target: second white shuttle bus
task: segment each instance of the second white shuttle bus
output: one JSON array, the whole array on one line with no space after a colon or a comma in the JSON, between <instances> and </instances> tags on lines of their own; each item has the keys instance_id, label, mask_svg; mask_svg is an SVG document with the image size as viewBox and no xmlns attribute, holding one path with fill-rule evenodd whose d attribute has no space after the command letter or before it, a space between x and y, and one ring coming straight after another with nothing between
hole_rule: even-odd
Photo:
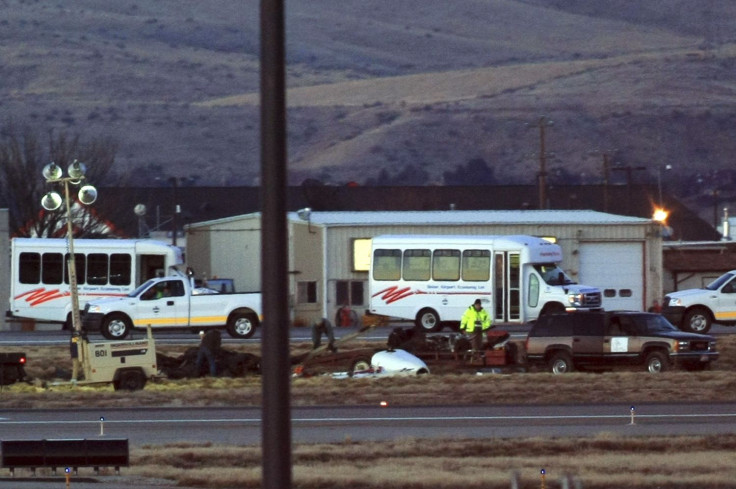
<instances>
[{"instance_id":1,"label":"second white shuttle bus","mask_svg":"<svg viewBox=\"0 0 736 489\"><path fill-rule=\"evenodd\" d=\"M505 236L401 235L386 235L373 238L370 277L370 311L376 314L415 321L417 327L425 331L438 331L444 322L459 322L463 312L479 297L495 323L521 323L535 319L542 314L578 309L589 310L601 308L601 293L599 289L574 283L558 266L562 259L562 252L559 246L541 238L522 235Z\"/></svg>"},{"instance_id":2,"label":"second white shuttle bus","mask_svg":"<svg viewBox=\"0 0 736 489\"><path fill-rule=\"evenodd\" d=\"M127 295L148 279L169 274L169 268L183 263L181 249L159 241L136 239L74 239L75 260L79 302L82 310L88 300L104 297ZM11 279L8 318L28 318L43 322L54 322L70 324L71 304L68 268L68 244L66 239L50 238L14 238L11 243Z\"/></svg>"}]
</instances>

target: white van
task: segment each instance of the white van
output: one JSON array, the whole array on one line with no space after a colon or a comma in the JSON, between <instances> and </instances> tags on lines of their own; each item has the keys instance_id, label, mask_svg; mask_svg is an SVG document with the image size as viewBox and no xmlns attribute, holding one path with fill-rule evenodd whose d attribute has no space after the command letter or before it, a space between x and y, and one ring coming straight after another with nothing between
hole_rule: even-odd
<instances>
[{"instance_id":1,"label":"white van","mask_svg":"<svg viewBox=\"0 0 736 489\"><path fill-rule=\"evenodd\" d=\"M76 273L80 308L84 307L87 301L103 297L125 296L148 279L166 274L169 268L183 263L181 249L165 243L151 240L129 239L74 239ZM68 268L68 243L67 239L45 238L14 238L11 243L11 284L8 317L33 319L40 322L55 322L71 325L71 303Z\"/></svg>"},{"instance_id":2,"label":"white van","mask_svg":"<svg viewBox=\"0 0 736 489\"><path fill-rule=\"evenodd\" d=\"M596 310L601 308L601 293L599 289L576 284L558 266L562 258L562 252L559 246L541 238L521 235L507 236L399 235L385 235L372 238L370 278L370 311L376 314L415 321L418 328L427 331L438 331L444 322L458 322L466 309L479 297L495 323L522 323L535 319L542 314L575 310Z\"/></svg>"}]
</instances>

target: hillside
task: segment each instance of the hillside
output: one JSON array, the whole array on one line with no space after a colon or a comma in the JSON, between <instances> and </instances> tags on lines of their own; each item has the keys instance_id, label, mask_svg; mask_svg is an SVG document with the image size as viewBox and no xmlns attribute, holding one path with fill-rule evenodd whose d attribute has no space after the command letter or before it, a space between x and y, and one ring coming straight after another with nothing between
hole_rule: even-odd
<instances>
[{"instance_id":1,"label":"hillside","mask_svg":"<svg viewBox=\"0 0 736 489\"><path fill-rule=\"evenodd\" d=\"M313 178L328 182L443 184L444 175L479 159L490 167L493 182L530 184L536 180L540 147L538 122L543 114L555 123L545 131L549 181L600 182L604 152L619 167L644 167L648 170L632 173L637 180L656 181L659 167L668 163L674 168L662 175L666 189L710 206L702 195L731 183L731 156L736 149L731 133L736 125L736 37L733 31L736 7L725 0L679 0L642 4L625 0L591 4L582 0L460 0L450 3L433 0L314 0L287 3L287 30L290 184ZM31 125L43 133L52 128L115 138L120 146L117 161L118 181L138 185L156 184L156 178L187 177L202 185L249 185L258 183L258 1L161 0L157 2L81 0L72 5L16 0L3 0L0 94L4 121ZM609 178L624 182L625 172L613 172Z\"/></svg>"}]
</instances>

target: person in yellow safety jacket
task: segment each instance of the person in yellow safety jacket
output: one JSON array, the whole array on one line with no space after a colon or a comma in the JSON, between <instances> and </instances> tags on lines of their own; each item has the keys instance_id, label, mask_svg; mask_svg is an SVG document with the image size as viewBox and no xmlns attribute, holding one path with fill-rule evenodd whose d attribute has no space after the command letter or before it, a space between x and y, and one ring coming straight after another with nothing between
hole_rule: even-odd
<instances>
[{"instance_id":1,"label":"person in yellow safety jacket","mask_svg":"<svg viewBox=\"0 0 736 489\"><path fill-rule=\"evenodd\" d=\"M465 312L462 317L460 325L460 331L471 335L471 345L474 350L481 350L483 342L483 333L492 327L491 319L487 311L482 306L481 299L476 299L473 304Z\"/></svg>"}]
</instances>

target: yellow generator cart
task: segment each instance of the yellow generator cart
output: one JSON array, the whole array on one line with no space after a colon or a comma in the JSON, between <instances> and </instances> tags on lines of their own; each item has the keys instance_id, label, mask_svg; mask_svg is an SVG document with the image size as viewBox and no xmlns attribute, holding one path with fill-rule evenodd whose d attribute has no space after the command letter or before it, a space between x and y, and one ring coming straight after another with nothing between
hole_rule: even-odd
<instances>
[{"instance_id":1,"label":"yellow generator cart","mask_svg":"<svg viewBox=\"0 0 736 489\"><path fill-rule=\"evenodd\" d=\"M147 327L147 338L135 340L126 340L103 342L91 342L83 339L79 345L80 360L84 377L78 384L106 383L111 382L116 390L136 390L143 389L148 379L154 378L158 372L155 345L154 339L150 327Z\"/></svg>"}]
</instances>

